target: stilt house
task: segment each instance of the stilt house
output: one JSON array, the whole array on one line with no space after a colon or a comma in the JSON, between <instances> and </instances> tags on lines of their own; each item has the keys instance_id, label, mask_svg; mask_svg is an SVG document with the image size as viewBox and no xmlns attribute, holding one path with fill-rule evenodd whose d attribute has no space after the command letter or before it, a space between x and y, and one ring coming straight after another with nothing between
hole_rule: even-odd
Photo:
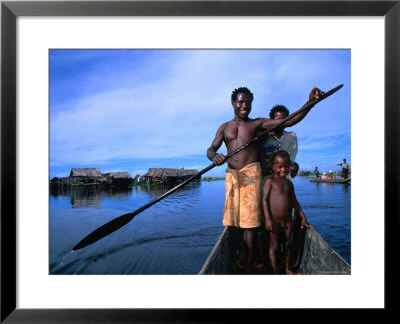
<instances>
[{"instance_id":1,"label":"stilt house","mask_svg":"<svg viewBox=\"0 0 400 324\"><path fill-rule=\"evenodd\" d=\"M70 173L69 178L71 185L80 185L95 184L99 183L103 176L99 168L72 168Z\"/></svg>"},{"instance_id":2,"label":"stilt house","mask_svg":"<svg viewBox=\"0 0 400 324\"><path fill-rule=\"evenodd\" d=\"M103 174L105 178L105 182L110 185L114 185L118 187L127 187L132 184L132 176L127 172L113 172L109 173L105 173Z\"/></svg>"},{"instance_id":3,"label":"stilt house","mask_svg":"<svg viewBox=\"0 0 400 324\"><path fill-rule=\"evenodd\" d=\"M150 168L146 174L140 177L140 183L145 183L149 184L154 183L171 183L185 180L190 177L194 175L199 172L196 170L190 170L170 168ZM196 180L200 180L201 176L199 176Z\"/></svg>"}]
</instances>

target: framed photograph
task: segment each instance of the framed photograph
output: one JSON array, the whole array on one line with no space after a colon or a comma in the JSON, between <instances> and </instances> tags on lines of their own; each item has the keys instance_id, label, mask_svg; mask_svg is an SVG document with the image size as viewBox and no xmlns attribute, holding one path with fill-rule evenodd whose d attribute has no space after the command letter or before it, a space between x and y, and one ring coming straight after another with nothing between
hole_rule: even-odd
<instances>
[{"instance_id":1,"label":"framed photograph","mask_svg":"<svg viewBox=\"0 0 400 324\"><path fill-rule=\"evenodd\" d=\"M239 312L264 316L269 309L356 308L390 309L393 303L389 297L395 286L386 282L393 279L390 250L398 230L398 218L387 215L398 215L398 132L400 28L399 24L400 6L398 1L166 1L70 1L2 1L1 6L1 76L1 153L2 162L1 185L1 320L8 322L139 322L202 321L221 322L235 318ZM49 179L60 174L69 154L60 155L58 161L52 160L50 134L61 139L68 133L64 123L75 123L90 132L96 131L86 124L93 115L65 117L69 108L56 105L64 117L61 121L54 118L48 108L72 88L57 88L59 97L49 95L49 88L60 85L49 81L71 72L56 62L59 55L63 59L74 49L80 49L73 54L85 58L79 69L79 79L86 72L84 64L96 64L95 51L107 56L113 50L112 61L125 59L114 53L130 49L129 60L137 60L146 51L169 53L172 61L177 52L248 51L246 57L256 62L257 57L249 52L280 51L281 58L288 51L314 51L347 53L343 59L347 64L346 81L351 89L351 157L352 161L351 250L352 271L350 276L297 276L293 279L282 276L213 276L104 275L89 270L78 276L67 275L77 271L72 262L67 268L54 263L49 251L49 236L54 235L49 229ZM300 301L294 292L286 304L279 301L285 297L281 287L288 287L304 296ZM86 87L97 75L78 80L72 73L69 82L81 82L80 87ZM119 82L118 77L92 82L95 87ZM113 100L99 97L88 105L113 105ZM121 71L106 70L107 61L99 60L105 75L112 73L122 76ZM152 61L146 68L156 74L163 67ZM86 197L72 197L74 208L80 208ZM316 72L336 68L319 62L315 66ZM266 288L277 291L279 298L273 298L262 293ZM202 91L210 94L218 81L210 82ZM212 69L217 70L228 57L213 55L221 61ZM187 59L186 64L197 65L204 71L198 61ZM67 230L62 219L57 234ZM249 292L254 298L243 301L242 296ZM136 96L125 93L127 100L134 101ZM378 176L376 165L385 165ZM170 97L159 96L160 105ZM266 72L254 67L254 75ZM195 132L204 137L200 126ZM363 291L367 280L370 291ZM304 93L302 84L296 93ZM104 145L108 136L100 138ZM67 253L61 263L70 258ZM163 65L169 62L162 56ZM48 170L51 165L61 167ZM138 74L142 81L147 76ZM186 101L191 98L186 90ZM101 260L101 253L94 256ZM128 112L122 109L114 113Z\"/></svg>"}]
</instances>

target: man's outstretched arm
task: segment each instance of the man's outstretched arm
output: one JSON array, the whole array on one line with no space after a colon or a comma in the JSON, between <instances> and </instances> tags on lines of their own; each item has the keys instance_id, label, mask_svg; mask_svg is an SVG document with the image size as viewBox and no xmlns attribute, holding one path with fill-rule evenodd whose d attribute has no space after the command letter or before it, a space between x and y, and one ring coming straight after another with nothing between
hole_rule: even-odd
<instances>
[{"instance_id":1,"label":"man's outstretched arm","mask_svg":"<svg viewBox=\"0 0 400 324\"><path fill-rule=\"evenodd\" d=\"M309 112L315 104L310 104L316 99L318 99L325 93L316 87L313 87L309 95L309 100L299 109L291 114L287 117L287 121L282 123L282 119L263 119L261 126L263 133L271 131L276 126L281 124L281 127L284 128L292 126L296 124L302 120Z\"/></svg>"}]
</instances>

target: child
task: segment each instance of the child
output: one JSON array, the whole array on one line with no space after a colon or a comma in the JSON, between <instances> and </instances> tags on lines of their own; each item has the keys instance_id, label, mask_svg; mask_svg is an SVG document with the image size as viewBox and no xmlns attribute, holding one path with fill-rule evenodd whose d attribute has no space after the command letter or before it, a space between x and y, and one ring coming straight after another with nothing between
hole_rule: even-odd
<instances>
[{"instance_id":1,"label":"child","mask_svg":"<svg viewBox=\"0 0 400 324\"><path fill-rule=\"evenodd\" d=\"M291 165L290 166L290 175L292 179L295 178L299 170L299 166L297 162L295 162Z\"/></svg>"},{"instance_id":2,"label":"child","mask_svg":"<svg viewBox=\"0 0 400 324\"><path fill-rule=\"evenodd\" d=\"M290 268L290 257L292 225L292 208L294 207L300 215L302 219L301 228L308 227L313 228L313 226L309 225L305 216L296 198L292 182L286 178L289 171L289 165L290 159L288 153L282 150L274 151L271 159L274 175L266 180L264 187L262 200L265 218L265 229L270 232L270 241L269 254L270 264L275 274L279 272L279 262L278 254L282 246L285 257L285 270L286 274L296 274Z\"/></svg>"}]
</instances>

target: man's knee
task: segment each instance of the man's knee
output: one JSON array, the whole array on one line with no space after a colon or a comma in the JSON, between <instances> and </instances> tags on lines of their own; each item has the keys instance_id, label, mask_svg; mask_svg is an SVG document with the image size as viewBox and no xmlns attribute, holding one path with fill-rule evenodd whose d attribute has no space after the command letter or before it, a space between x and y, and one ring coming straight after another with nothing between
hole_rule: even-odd
<instances>
[{"instance_id":1,"label":"man's knee","mask_svg":"<svg viewBox=\"0 0 400 324\"><path fill-rule=\"evenodd\" d=\"M255 231L252 229L245 229L244 232L244 240L247 246L251 248L253 247L255 236Z\"/></svg>"}]
</instances>

